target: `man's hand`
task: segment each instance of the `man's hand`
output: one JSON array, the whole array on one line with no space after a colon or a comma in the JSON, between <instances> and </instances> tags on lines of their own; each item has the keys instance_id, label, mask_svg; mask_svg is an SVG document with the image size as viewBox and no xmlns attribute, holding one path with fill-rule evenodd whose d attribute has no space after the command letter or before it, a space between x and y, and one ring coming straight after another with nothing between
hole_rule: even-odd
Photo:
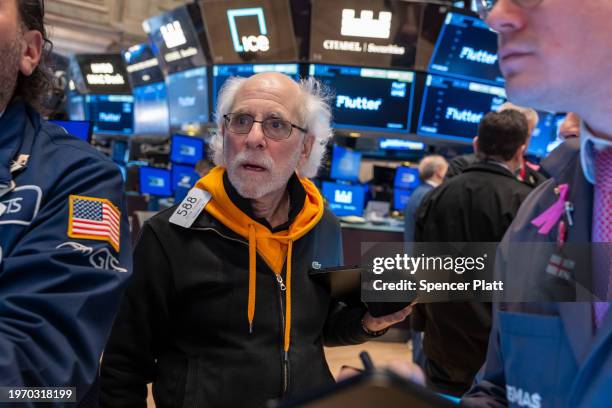
<instances>
[{"instance_id":1,"label":"man's hand","mask_svg":"<svg viewBox=\"0 0 612 408\"><path fill-rule=\"evenodd\" d=\"M391 314L379 317L372 317L368 311L363 318L363 324L367 330L373 332L377 332L385 329L393 325L402 321L412 313L412 304L405 307L405 308Z\"/></svg>"}]
</instances>

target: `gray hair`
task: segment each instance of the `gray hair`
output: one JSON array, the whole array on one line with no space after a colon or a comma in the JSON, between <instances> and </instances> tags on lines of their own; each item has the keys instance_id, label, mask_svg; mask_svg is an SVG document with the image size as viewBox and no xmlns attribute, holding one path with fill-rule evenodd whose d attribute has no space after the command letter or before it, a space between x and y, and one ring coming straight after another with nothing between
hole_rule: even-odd
<instances>
[{"instance_id":1,"label":"gray hair","mask_svg":"<svg viewBox=\"0 0 612 408\"><path fill-rule=\"evenodd\" d=\"M333 131L331 127L331 109L329 103L332 95L327 87L313 77L299 81L300 96L302 99L300 115L304 126L308 131L308 135L315 138L309 158L297 170L301 176L310 178L316 176L326 151L326 145L333 135ZM211 158L216 165L225 166L223 150L223 135L221 131L224 123L224 116L230 112L234 104L236 94L248 78L234 77L227 80L221 89L218 95L215 117L217 128L213 134L209 144L211 151Z\"/></svg>"},{"instance_id":2,"label":"gray hair","mask_svg":"<svg viewBox=\"0 0 612 408\"><path fill-rule=\"evenodd\" d=\"M501 112L507 110L515 110L520 112L526 117L528 125L531 130L535 129L539 121L539 117L537 111L532 108L519 106L514 104L510 102L506 102L500 106L497 112Z\"/></svg>"},{"instance_id":3,"label":"gray hair","mask_svg":"<svg viewBox=\"0 0 612 408\"><path fill-rule=\"evenodd\" d=\"M426 181L432 178L441 167L448 166L448 164L445 158L439 155L430 155L425 157L420 161L419 166L419 176L422 181Z\"/></svg>"}]
</instances>

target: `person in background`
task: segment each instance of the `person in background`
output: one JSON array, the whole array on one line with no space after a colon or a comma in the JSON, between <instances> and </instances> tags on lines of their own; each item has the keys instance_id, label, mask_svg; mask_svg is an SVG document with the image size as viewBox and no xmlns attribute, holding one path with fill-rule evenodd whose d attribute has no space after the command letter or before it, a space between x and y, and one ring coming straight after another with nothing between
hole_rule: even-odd
<instances>
[{"instance_id":1,"label":"person in background","mask_svg":"<svg viewBox=\"0 0 612 408\"><path fill-rule=\"evenodd\" d=\"M546 0L501 0L477 3L481 17L498 33L500 64L509 98L518 103L553 112L574 112L581 117L580 138L569 138L549 155L547 170L552 177L529 194L498 249L499 278L506 279L509 274L513 282L528 292L546 282L557 284L565 280L546 272L558 246L596 244L604 251L594 257L591 268L582 272L592 276L593 301L573 302L554 302L547 297L541 302L501 303L496 305L486 361L481 378L463 398L462 405L474 407L605 407L612 401L612 316L610 312L612 264L611 260L612 224L612 77L612 49L609 45L612 37L612 3L608 0L568 0L561 2ZM535 221L557 202L569 210L548 218L548 229ZM516 244L525 242L549 249L527 254L517 253ZM577 55L583 63L576 64Z\"/></svg>"},{"instance_id":2,"label":"person in background","mask_svg":"<svg viewBox=\"0 0 612 408\"><path fill-rule=\"evenodd\" d=\"M422 183L417 187L411 195L404 209L404 239L406 251L411 252L413 247L409 244L414 241L414 234L415 214L423 199L430 191L441 184L444 180L446 172L448 169L448 164L445 158L439 155L431 155L423 158L419 164L419 177ZM422 349L422 318L414 309L411 317L412 339L412 345L413 361L423 368L425 359ZM420 330L415 330L415 328L420 328Z\"/></svg>"},{"instance_id":3,"label":"person in background","mask_svg":"<svg viewBox=\"0 0 612 408\"><path fill-rule=\"evenodd\" d=\"M43 119L40 112L49 87L50 73L48 64L52 48L45 31L43 2L39 0L0 0L0 105L0 387L76 387L76 401L82 406L97 406L94 384L97 376L100 357L131 270L131 249L121 174L115 165L89 145ZM30 406L33 401L20 401L15 405ZM75 403L56 401L61 406Z\"/></svg>"},{"instance_id":4,"label":"person in background","mask_svg":"<svg viewBox=\"0 0 612 408\"><path fill-rule=\"evenodd\" d=\"M566 140L579 137L580 133L581 120L579 115L572 112L568 112L565 117L559 129L559 138Z\"/></svg>"},{"instance_id":5,"label":"person in background","mask_svg":"<svg viewBox=\"0 0 612 408\"><path fill-rule=\"evenodd\" d=\"M423 199L428 192L439 185L443 182L448 168L448 164L445 158L439 155L431 155L423 158L419 164L419 176L421 183L412 193L404 209L404 242L412 242L414 239L414 216Z\"/></svg>"},{"instance_id":6,"label":"person in background","mask_svg":"<svg viewBox=\"0 0 612 408\"><path fill-rule=\"evenodd\" d=\"M415 242L477 242L499 242L515 216L522 202L532 189L515 178L516 170L520 168L527 143L527 121L523 114L515 110L505 110L499 113L493 112L486 114L480 124L474 146L478 161L471 165L461 174L445 182L425 197L416 215ZM415 315L422 319L415 327L424 329L423 348L426 359L424 369L428 387L437 392L459 396L469 389L475 376L485 359L491 322L491 310L490 303L471 302L446 302L415 305Z\"/></svg>"},{"instance_id":7,"label":"person in background","mask_svg":"<svg viewBox=\"0 0 612 408\"><path fill-rule=\"evenodd\" d=\"M201 159L196 163L195 168L196 173L198 174L200 178L201 178L207 175L214 166L214 165L210 160L206 159Z\"/></svg>"},{"instance_id":8,"label":"person in background","mask_svg":"<svg viewBox=\"0 0 612 408\"><path fill-rule=\"evenodd\" d=\"M219 94L216 116L219 131L211 141L216 167L198 182L181 204L160 213L146 223L136 248L134 277L115 323L102 363L101 380L102 407L145 407L148 383L152 382L156 407L263 407L271 399L291 397L334 381L324 355L323 346L357 344L381 335L393 324L403 320L411 311L410 305L391 315L373 318L362 304L348 305L330 298L328 274L311 274L342 265L342 243L339 221L324 205L320 192L308 178L315 176L331 134L331 111L320 84L312 77L300 84L280 73L265 73L246 78L234 78L227 81Z\"/></svg>"}]
</instances>

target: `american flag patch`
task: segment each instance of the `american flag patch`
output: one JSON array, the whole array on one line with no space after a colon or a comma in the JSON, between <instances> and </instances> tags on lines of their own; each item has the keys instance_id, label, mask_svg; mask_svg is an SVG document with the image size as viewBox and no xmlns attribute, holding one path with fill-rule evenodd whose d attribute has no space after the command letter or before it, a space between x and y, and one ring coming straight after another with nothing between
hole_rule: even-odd
<instances>
[{"instance_id":1,"label":"american flag patch","mask_svg":"<svg viewBox=\"0 0 612 408\"><path fill-rule=\"evenodd\" d=\"M69 214L68 236L72 238L80 238L94 240L100 240L109 242L118 253L120 249L120 219L121 213L109 200L91 197L71 195L69 199L70 203Z\"/></svg>"}]
</instances>

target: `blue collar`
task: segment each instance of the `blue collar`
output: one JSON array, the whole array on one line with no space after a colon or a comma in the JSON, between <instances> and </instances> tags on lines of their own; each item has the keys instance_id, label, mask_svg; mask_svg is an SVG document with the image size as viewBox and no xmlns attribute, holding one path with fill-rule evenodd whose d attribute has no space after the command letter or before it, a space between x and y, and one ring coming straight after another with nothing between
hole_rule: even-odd
<instances>
[{"instance_id":1,"label":"blue collar","mask_svg":"<svg viewBox=\"0 0 612 408\"><path fill-rule=\"evenodd\" d=\"M0 119L0 186L5 186L11 183L12 178L10 170L10 165L17 154L22 142L25 125L26 110L24 102L15 102L8 106Z\"/></svg>"},{"instance_id":2,"label":"blue collar","mask_svg":"<svg viewBox=\"0 0 612 408\"><path fill-rule=\"evenodd\" d=\"M583 121L581 127L580 140L581 144L580 155L582 168L586 179L592 184L595 184L595 174L594 153L596 150L600 150L606 147L612 147L612 141L596 137L592 133L585 124Z\"/></svg>"}]
</instances>

